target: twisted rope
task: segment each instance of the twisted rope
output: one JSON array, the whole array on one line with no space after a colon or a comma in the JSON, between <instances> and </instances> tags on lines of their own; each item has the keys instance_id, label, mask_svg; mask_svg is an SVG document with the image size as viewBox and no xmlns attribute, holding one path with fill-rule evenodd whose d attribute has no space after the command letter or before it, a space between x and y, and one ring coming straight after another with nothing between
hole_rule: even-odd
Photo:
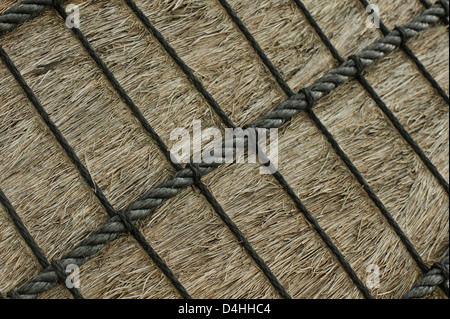
<instances>
[{"instance_id":1,"label":"twisted rope","mask_svg":"<svg viewBox=\"0 0 450 319\"><path fill-rule=\"evenodd\" d=\"M306 98L309 106L307 112L310 118L326 138L337 154L359 182L390 225L399 237L406 248L423 272L428 271L428 268L410 240L389 212L359 171L343 150L333 136L312 110L314 102L311 91L307 88L300 91ZM274 76L285 85L283 88L288 96L292 96L293 92L285 81L271 63L267 65L270 61L266 56L250 32L231 7L226 0L219 0L235 23L239 28ZM336 49L304 5L300 0L294 0L329 50L337 60L341 63L345 62ZM367 82L362 74L363 66L358 56L350 56L349 59L353 60L359 74L356 77L367 90L378 105L382 108L387 109L387 106L383 103L374 90ZM346 263L342 263L343 267L347 270L349 274L352 272ZM406 38L402 29L400 27L399 31L403 40ZM358 287L362 287L358 281L357 283Z\"/></svg>"},{"instance_id":2,"label":"twisted rope","mask_svg":"<svg viewBox=\"0 0 450 319\"><path fill-rule=\"evenodd\" d=\"M265 116L260 120L256 122L251 126L265 128L275 128L279 127L302 110L306 110L311 101L317 101L345 82L359 74L359 71L353 60L349 60L332 70L313 84L305 91L294 95ZM194 184L194 172L189 168L184 168L176 173L170 178L144 194L137 200L124 209L121 213L126 214L133 223L150 215L154 209L168 200L176 196L185 188ZM73 250L62 256L59 262L64 267L71 263L81 266L110 242L115 240L128 230L119 216L114 216L101 225L85 239L78 244ZM58 275L52 267L48 267L19 288L10 292L22 298L36 298L44 292L54 287L58 281ZM371 45L358 54L363 68L367 67L391 52L401 44L402 38L398 31L394 30L384 38ZM408 38L415 37L417 33L430 27L446 15L446 11L439 3L426 10L419 16L403 27ZM202 163L197 166L197 178L206 175L222 164L218 163L207 164ZM230 151L234 153L235 148L231 146L231 151L226 145L222 145L223 155ZM247 143L247 139L243 137L236 137L235 142ZM305 92L311 93L309 97L305 96Z\"/></svg>"},{"instance_id":3,"label":"twisted rope","mask_svg":"<svg viewBox=\"0 0 450 319\"><path fill-rule=\"evenodd\" d=\"M358 54L356 56L360 59L362 68L364 69L371 65L377 60L382 58L401 45L405 39L409 39L416 36L420 32L430 27L430 25L437 23L440 19L446 16L446 10L439 2L424 11L420 16L403 26L405 37L403 37L398 30L394 30L384 37L368 47ZM360 71L353 60L348 60L332 70L309 87L315 102L319 100L342 84L348 81L350 77L355 77L359 75ZM270 128L279 127L306 107L307 103L304 94L298 93L279 105L279 106L267 114L260 120L255 122L255 126L265 128ZM445 1L448 5L448 0Z\"/></svg>"},{"instance_id":4,"label":"twisted rope","mask_svg":"<svg viewBox=\"0 0 450 319\"><path fill-rule=\"evenodd\" d=\"M280 172L277 169L273 175L280 184L295 203L299 210L313 227L323 241L333 254L353 282L365 298L374 299L369 290L360 279L355 271L338 248L303 203ZM219 1L231 19L237 26L274 77L287 96L291 96L295 93L281 75L255 39L244 23L226 0L219 0ZM315 115L312 110L314 102L309 89L305 88L300 91L306 96L308 104L306 112L325 136L330 140L333 147L340 156L343 153L340 148L336 148L337 143L328 131L324 127L320 121ZM271 165L269 159L260 159L267 166ZM343 162L348 162L344 157ZM342 59L341 63L345 61Z\"/></svg>"},{"instance_id":5,"label":"twisted rope","mask_svg":"<svg viewBox=\"0 0 450 319\"><path fill-rule=\"evenodd\" d=\"M428 272L420 279L414 284L410 291L407 292L403 297L403 299L422 299L432 294L436 290L437 286L444 284L448 292L449 282L449 251L447 253L441 262L434 264Z\"/></svg>"},{"instance_id":6,"label":"twisted rope","mask_svg":"<svg viewBox=\"0 0 450 319\"><path fill-rule=\"evenodd\" d=\"M44 11L46 7L53 4L53 0L23 0L21 3L8 9L0 15L0 33L7 32L12 30L22 23L29 19L36 14L40 13Z\"/></svg>"}]
</instances>

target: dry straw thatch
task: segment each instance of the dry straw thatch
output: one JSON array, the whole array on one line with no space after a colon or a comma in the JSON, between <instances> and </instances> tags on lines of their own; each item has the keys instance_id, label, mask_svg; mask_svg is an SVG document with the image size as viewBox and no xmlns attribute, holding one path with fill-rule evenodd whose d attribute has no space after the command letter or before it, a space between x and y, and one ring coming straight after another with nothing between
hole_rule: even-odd
<instances>
[{"instance_id":1,"label":"dry straw thatch","mask_svg":"<svg viewBox=\"0 0 450 319\"><path fill-rule=\"evenodd\" d=\"M120 209L173 174L174 170L64 23L51 9L0 37L0 42L61 131L115 208ZM60 257L109 217L38 115L5 66L0 63L0 185L49 260ZM366 268L373 263L380 268L380 287L371 291L376 298L397 298L402 296L422 273L382 215L306 114L300 114L279 131L279 169L361 278L367 278ZM448 195L393 127L359 83L353 79L316 104L317 114L330 130L416 247L428 265L438 261L448 248ZM202 179L293 298L362 298L360 293L345 272L273 177L260 174L257 164L232 164L221 167ZM207 0L136 0L137 4L166 38L238 126L257 119L287 97L217 1ZM224 126L170 57L121 0L70 0L80 6L82 31L153 127L170 147L170 132L176 127L191 128L193 120L201 119L203 127L214 126L223 130ZM157 209L153 215L136 225L194 298L279 298L277 293L198 190L190 187ZM449 107L402 51L397 50L365 71L368 80L448 181L449 175ZM230 1L233 7L293 89L297 90L309 85L337 65L294 2L289 0ZM179 298L176 290L131 236L124 236L109 245L81 268L81 291L85 298ZM382 36L379 30L365 27L367 13L357 0L321 1L305 0L305 4L344 58L356 53ZM7 292L40 272L41 268L0 205L0 292ZM449 90L449 47L447 26L439 24L410 41L410 47L448 94ZM424 10L420 1L378 0L382 18L389 28L406 23ZM71 298L70 294L61 285L45 294L41 298ZM0 3L0 13L18 1L8 0ZM438 289L433 298L445 297Z\"/></svg>"}]
</instances>

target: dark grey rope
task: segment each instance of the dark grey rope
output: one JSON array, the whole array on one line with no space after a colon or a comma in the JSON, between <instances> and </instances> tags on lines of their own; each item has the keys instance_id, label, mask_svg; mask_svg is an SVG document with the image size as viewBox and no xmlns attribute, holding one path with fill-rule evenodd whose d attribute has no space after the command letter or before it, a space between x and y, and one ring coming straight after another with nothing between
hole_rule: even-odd
<instances>
[{"instance_id":1,"label":"dark grey rope","mask_svg":"<svg viewBox=\"0 0 450 319\"><path fill-rule=\"evenodd\" d=\"M273 175L286 192L294 201L300 211L312 225L323 241L334 255L343 268L365 298L373 298L369 290L357 275L355 271L347 261L342 253L323 229L311 213L301 201L295 192L287 182L281 173L277 170ZM247 39L255 51L288 96L292 96L294 92L278 71L259 44L233 9L226 0L219 0L219 1L227 13L243 34ZM301 90L305 97L308 103L307 110L308 115L310 115L312 111L314 100L309 89L306 88ZM265 165L270 165L270 161L267 159L262 162L267 164ZM323 134L330 136L329 132L326 130ZM322 129L321 125L318 129Z\"/></svg>"},{"instance_id":2,"label":"dark grey rope","mask_svg":"<svg viewBox=\"0 0 450 319\"><path fill-rule=\"evenodd\" d=\"M342 84L348 81L350 77L357 77L360 73L353 60L347 60L314 83L309 88L315 101L319 100ZM298 93L264 116L264 118L253 124L258 127L279 127L285 123L288 119L297 114L306 107L307 103L303 94ZM357 55L361 61L363 68L366 68L371 65L377 60L385 56L400 46L404 38L400 34L396 29L384 37L366 48ZM445 16L446 12L440 4L436 4L423 12L420 16L403 26L407 40L415 36L421 31L426 29L432 24L436 24L441 18Z\"/></svg>"},{"instance_id":3,"label":"dark grey rope","mask_svg":"<svg viewBox=\"0 0 450 319\"><path fill-rule=\"evenodd\" d=\"M0 15L0 33L7 32L13 30L15 27L31 18L33 16L44 11L46 7L53 4L53 0L23 0L21 3L8 9Z\"/></svg>"},{"instance_id":4,"label":"dark grey rope","mask_svg":"<svg viewBox=\"0 0 450 319\"><path fill-rule=\"evenodd\" d=\"M449 283L449 253L447 250L447 253L443 259L439 262L434 264L428 272L420 279L416 282L413 286L403 297L405 299L421 299L425 298L430 295L435 291L438 286L442 287L443 284L446 289L448 295Z\"/></svg>"},{"instance_id":5,"label":"dark grey rope","mask_svg":"<svg viewBox=\"0 0 450 319\"><path fill-rule=\"evenodd\" d=\"M132 221L137 221L150 215L154 209L177 195L185 188L194 184L192 169L186 168L175 173L173 177L163 182L153 189L145 193L137 200L129 205L124 211ZM118 216L114 216L100 226L72 250L63 256L60 260L63 265L74 264L81 266L108 243L118 238L126 229ZM346 61L310 86L312 98L317 101L359 73L352 61ZM303 93L299 93L282 103L262 119L253 124L258 127L279 127L292 117L308 107L308 103ZM359 54L364 67L371 65L374 61L382 58L400 45L402 39L396 30L368 47ZM42 293L52 288L57 280L57 275L50 269L46 269L16 290L16 293L25 298L36 298ZM404 26L409 38L416 36L418 32L424 30L437 23L445 14L445 10L439 5L435 5L424 11L421 15ZM200 163L197 167L203 177L221 164L210 164Z\"/></svg>"},{"instance_id":6,"label":"dark grey rope","mask_svg":"<svg viewBox=\"0 0 450 319\"><path fill-rule=\"evenodd\" d=\"M308 103L307 113L312 120L329 142L337 154L362 186L374 203L379 209L382 214L400 238L402 242L423 271L428 271L428 268L423 260L409 239L381 201L359 171L340 146L334 137L316 115L312 109L314 102L311 90L307 88L301 90L300 93L303 94ZM219 0L241 31L246 37L266 65L266 61L270 61L266 56L250 32L229 5L226 0ZM300 0L295 0L296 4L298 5L318 34L322 40L330 50L335 58L342 63L343 59L331 43L315 20ZM291 89L275 68L272 72L271 62L268 67L272 74L284 84L286 94L290 95L294 94ZM364 67L358 56L351 56L350 58L354 63L359 75L356 77L360 80L363 80L361 73ZM349 270L344 262L343 266L347 270ZM358 288L362 286L357 281ZM372 88L364 86L368 89Z\"/></svg>"},{"instance_id":7,"label":"dark grey rope","mask_svg":"<svg viewBox=\"0 0 450 319\"><path fill-rule=\"evenodd\" d=\"M352 162L348 157L328 130L311 109L308 113L310 117L326 137L333 148L342 160L364 188L364 189L399 237L413 258L424 272L428 271L428 268L410 240L395 220ZM378 95L362 74L364 67L360 57L353 55L348 58L353 61L358 73L356 77L379 107L391 121L395 127L415 151L437 179L439 180L448 193L448 184L445 179L441 176L435 167L420 148L411 137ZM326 46L332 54L334 58L343 64L344 60L310 13L304 4L299 0L294 0ZM402 38L402 44L406 44L406 34L403 28L396 28ZM308 93L308 99L312 99L312 94ZM305 89L301 93L305 94Z\"/></svg>"}]
</instances>

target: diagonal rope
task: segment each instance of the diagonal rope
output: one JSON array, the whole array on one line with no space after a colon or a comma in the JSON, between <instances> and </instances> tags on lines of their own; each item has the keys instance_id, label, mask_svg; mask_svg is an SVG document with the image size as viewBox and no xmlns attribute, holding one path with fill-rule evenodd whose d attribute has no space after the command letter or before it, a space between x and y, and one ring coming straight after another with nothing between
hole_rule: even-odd
<instances>
[{"instance_id":1,"label":"diagonal rope","mask_svg":"<svg viewBox=\"0 0 450 319\"><path fill-rule=\"evenodd\" d=\"M123 210L133 222L149 216L157 206L178 195L185 188L194 184L193 172L189 167L175 173L173 177L163 182L153 189L147 192ZM62 256L60 260L80 266L89 260L94 254L98 252L108 243L118 238L126 229L119 217L114 216L102 224L71 251ZM312 84L309 88L315 101L330 93L337 87L359 74L353 61L346 61ZM261 127L259 123L264 124L268 127L279 127L298 113L306 109L307 101L304 93L300 93L279 104L277 108L270 112L260 120L252 124L257 127ZM391 52L401 44L401 38L397 31L392 31L389 35L377 41L359 53L363 60L364 67L372 64ZM55 285L57 275L49 269L45 270L32 278L26 283L15 290L17 294L27 298L35 298ZM428 28L435 24L446 14L444 9L439 5L434 5L405 25L408 37L412 38L419 32ZM198 165L202 177L213 170L221 164L208 164L202 163ZM224 145L223 150L227 150Z\"/></svg>"},{"instance_id":2,"label":"diagonal rope","mask_svg":"<svg viewBox=\"0 0 450 319\"><path fill-rule=\"evenodd\" d=\"M80 41L86 50L103 72L107 78L144 128L156 142L160 149L174 168L178 171L183 169L181 165L172 161L170 152L167 146L161 138L145 118L139 108L129 96L112 73L81 31L76 28L72 28L74 33ZM268 266L252 247L248 241L228 216L211 193L198 177L194 183L200 190L219 216L225 223L250 256L263 272L274 287L283 298L291 298L284 288L270 270ZM67 19L67 14L58 2L55 6L56 11L60 14L63 19ZM197 80L195 85L198 89L203 87L201 82ZM175 51L165 42L165 47L172 51L176 55ZM193 72L184 64L184 72ZM165 41L156 29L152 30L160 35L159 39ZM213 102L212 95L206 98ZM181 64L179 57L177 63ZM227 124L233 125L230 121ZM223 111L221 115L226 115Z\"/></svg>"},{"instance_id":3,"label":"diagonal rope","mask_svg":"<svg viewBox=\"0 0 450 319\"><path fill-rule=\"evenodd\" d=\"M378 208L399 237L411 255L422 270L426 272L428 268L410 240L380 200L348 157L343 151L338 144L313 112L311 112L312 119L321 128L329 141L350 170L355 176ZM362 59L359 55L352 55L349 60L352 61L357 71L356 77L371 96L382 111L384 112L407 142L408 142L431 171L441 183L448 194L448 184L428 158L426 156L423 151L411 137L389 109L379 97L371 85L366 80L362 74L364 67ZM300 0L294 0L305 16L316 31L324 43L336 59L340 62L344 61L336 49L304 5ZM403 42L406 38L406 34L402 34L396 29Z\"/></svg>"},{"instance_id":4,"label":"diagonal rope","mask_svg":"<svg viewBox=\"0 0 450 319\"><path fill-rule=\"evenodd\" d=\"M425 8L427 9L431 7L431 5L429 1L427 0L420 0L420 1ZM449 6L448 2L447 2L440 0L436 2L439 3L443 6L447 8L447 13L448 11L448 6ZM447 15L441 18L444 23L444 24L449 25L449 23L448 12Z\"/></svg>"},{"instance_id":5,"label":"diagonal rope","mask_svg":"<svg viewBox=\"0 0 450 319\"><path fill-rule=\"evenodd\" d=\"M448 183L442 176L434 165L424 152L414 140L396 117L378 95L373 87L370 85L362 74L363 66L361 59L358 56L354 55L349 57L354 63L358 71L358 75L356 77L379 107L392 123L404 139L412 148L433 175L444 188L448 195ZM343 153L341 157L344 156L344 160L351 170L357 172L357 178L368 192L370 197L372 198L383 214L399 236L407 249L422 269L422 271L426 271L426 265L412 244L407 236L396 222L390 215L382 203L376 196L359 174L353 164L341 150L337 151ZM325 34L301 0L294 0L321 39L332 54L341 64L344 60L340 55L337 50ZM402 38L401 48L406 51L410 49L406 46L407 37L406 33L402 27L395 28ZM380 25L384 35L388 35L390 32L380 19ZM331 144L336 144L337 149L341 147L334 141L330 133L325 133ZM319 119L312 112L313 120L320 126L322 126ZM449 11L445 9L445 1L438 2L445 10L447 16ZM369 5L366 0L360 0L363 5L367 6ZM441 286L448 297L448 288ZM427 73L426 68L423 72Z\"/></svg>"},{"instance_id":6,"label":"diagonal rope","mask_svg":"<svg viewBox=\"0 0 450 319\"><path fill-rule=\"evenodd\" d=\"M102 191L93 180L89 172L80 160L73 149L53 122L44 108L24 79L21 74L0 44L0 57L23 90L26 95L46 125L52 133L71 161L75 166L85 182L90 186L94 194L103 206L110 217L119 217L125 226L126 231L133 235L136 240L148 255L155 263L172 283L181 295L185 298L191 298L186 290L162 259L140 233L134 225L129 219L128 215L120 211L116 212L105 196ZM45 268L52 272L53 278L60 279L61 275L57 268L53 268L58 264L53 263L52 265ZM61 266L64 267L72 263L61 260Z\"/></svg>"},{"instance_id":7,"label":"diagonal rope","mask_svg":"<svg viewBox=\"0 0 450 319\"><path fill-rule=\"evenodd\" d=\"M293 199L299 209L307 219L314 227L316 231L324 242L333 253L349 276L360 291L366 298L373 298L368 289L359 278L354 270L347 261L344 256L316 220L287 182L280 172L277 170L273 175L283 187L288 195ZM239 17L226 0L219 0L220 3L234 23L235 23L247 39L258 55L288 96L294 95L294 93L265 53L256 40ZM313 100L309 97L307 106L308 114L312 113Z\"/></svg>"},{"instance_id":8,"label":"diagonal rope","mask_svg":"<svg viewBox=\"0 0 450 319\"><path fill-rule=\"evenodd\" d=\"M445 101L449 106L449 97L445 91L433 77L426 68L423 64L408 46L405 41L400 47L405 53L416 65L419 70L425 78L429 81L432 86ZM383 22L379 16L377 16L378 20L380 24L380 30L384 36L385 36L391 32ZM366 8L370 3L366 0L359 0L362 5Z\"/></svg>"},{"instance_id":9,"label":"diagonal rope","mask_svg":"<svg viewBox=\"0 0 450 319\"><path fill-rule=\"evenodd\" d=\"M0 203L5 207L6 211L12 220L14 224L21 236L32 252L40 264L44 269L50 266L48 260L43 251L40 247L36 242L26 227L23 222L19 215L14 208L11 203L3 192L0 187ZM64 285L71 293L76 299L83 299L82 294L74 287L70 288L66 285ZM67 276L64 269L58 269L57 270L55 266L54 269L58 271L60 282L64 282Z\"/></svg>"},{"instance_id":10,"label":"diagonal rope","mask_svg":"<svg viewBox=\"0 0 450 319\"><path fill-rule=\"evenodd\" d=\"M359 73L353 60L347 60L311 85L309 88L315 101L319 100L332 91L337 87L346 82L352 77L356 77ZM284 102L280 104L273 110L264 116L265 117L255 123L257 127L279 127L285 123L288 119L297 114L306 106L305 96L301 93L297 93ZM356 55L360 58L363 69L371 65L377 60L384 57L400 46L402 42L402 37L398 31L394 30L386 36L367 47ZM440 5L436 4L423 12L420 16L403 26L407 39L414 37L421 31L425 30L432 24L436 24L446 13L444 8Z\"/></svg>"}]
</instances>

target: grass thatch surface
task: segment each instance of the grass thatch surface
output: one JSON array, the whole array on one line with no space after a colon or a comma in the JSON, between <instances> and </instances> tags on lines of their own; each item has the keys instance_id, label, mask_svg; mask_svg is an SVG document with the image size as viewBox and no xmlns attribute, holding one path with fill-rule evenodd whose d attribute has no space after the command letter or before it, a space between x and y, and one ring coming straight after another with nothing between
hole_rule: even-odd
<instances>
[{"instance_id":1,"label":"grass thatch surface","mask_svg":"<svg viewBox=\"0 0 450 319\"><path fill-rule=\"evenodd\" d=\"M175 172L64 23L50 9L43 14L1 37L0 41L59 128L116 209L123 208L144 192L170 176ZM50 260L62 255L106 219L107 215L34 110L4 65L0 63L0 185ZM377 263L381 271L381 287L371 291L378 298L399 298L420 275L419 269L367 195L307 116L302 113L279 132L279 168L299 196L341 250L363 280L367 277L366 266ZM317 114L324 122L430 265L441 257L448 244L448 196L380 111L356 80L341 87L317 104ZM244 164L223 166L203 179L223 207L294 298L361 298L359 292L288 196L271 176L261 176L257 165ZM244 125L259 117L286 97L244 38L216 1L138 0L138 4L191 68L237 125ZM204 100L170 58L122 1L76 0L69 2L81 5L81 29L152 125L170 147L169 133L177 126L190 128L193 120L201 119L203 126L224 127ZM198 298L278 298L277 294L197 189L190 188L158 209L152 217L138 223L138 227L192 295ZM292 87L298 89L310 84L337 64L293 2L286 0L232 1L231 4ZM448 107L403 52L398 50L366 71L368 80L448 180L449 128ZM81 268L81 293L89 298L175 298L179 295L132 237L125 236L107 247ZM355 0L317 2L306 0L305 4L343 56L352 55L382 36L378 29L366 29L364 8ZM0 292L6 292L42 270L0 206ZM440 24L412 39L409 46L448 93L449 87L448 30ZM391 28L406 22L424 10L419 1L373 1L380 6L383 21ZM42 297L70 297L61 286ZM0 12L16 1L0 3Z\"/></svg>"}]
</instances>

